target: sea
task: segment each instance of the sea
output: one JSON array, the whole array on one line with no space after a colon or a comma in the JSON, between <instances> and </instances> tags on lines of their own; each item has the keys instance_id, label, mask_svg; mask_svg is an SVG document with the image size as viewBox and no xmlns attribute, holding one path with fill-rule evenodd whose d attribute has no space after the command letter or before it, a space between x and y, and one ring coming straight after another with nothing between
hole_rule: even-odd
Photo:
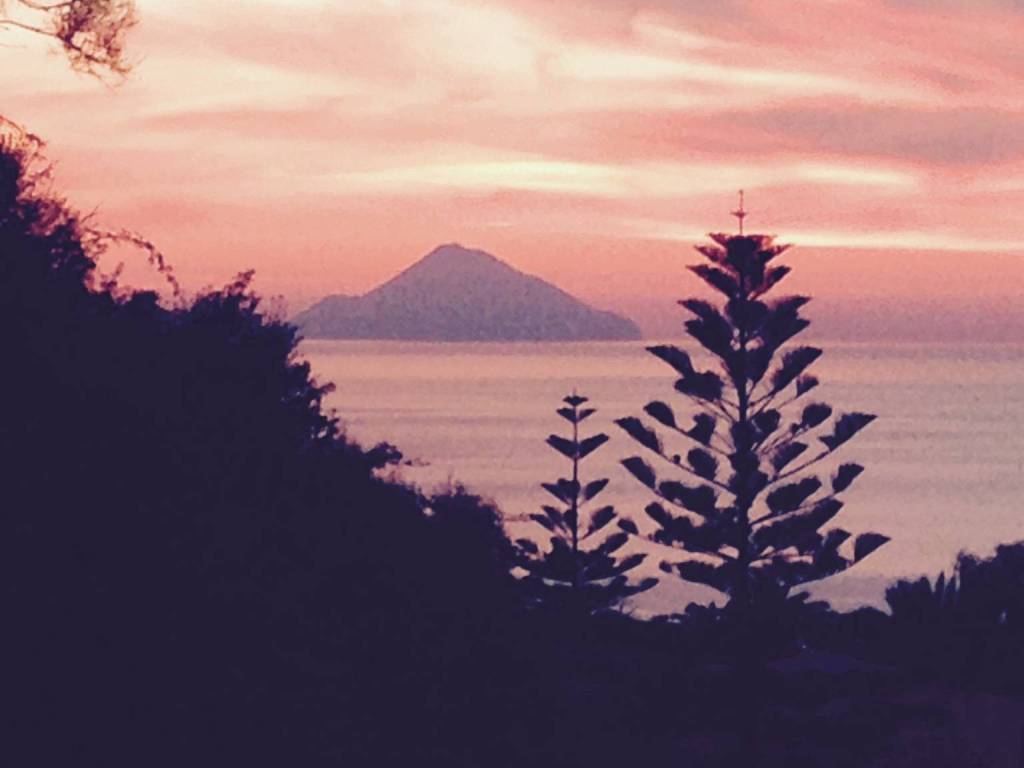
<instances>
[{"instance_id":1,"label":"sea","mask_svg":"<svg viewBox=\"0 0 1024 768\"><path fill-rule=\"evenodd\" d=\"M405 480L432 491L457 483L497 504L511 536L543 539L544 530L526 521L550 499L539 483L566 475L567 461L545 444L549 433L565 434L567 425L554 411L572 391L589 398L597 413L584 423L583 434L604 432L612 439L582 463L583 480L609 477L610 483L598 499L649 529L643 509L652 499L649 491L620 466L620 460L644 450L613 423L616 418L642 414L644 404L656 399L671 403L681 421L694 410L673 390L674 372L644 348L654 342L518 343L447 343L306 340L300 349L318 381L335 385L327 400L349 436L368 446L385 440L399 448L407 460L399 471ZM877 531L892 541L848 571L812 586L811 595L845 611L864 605L884 607L885 587L897 579L950 572L959 551L990 555L996 545L1024 539L1024 344L852 343L817 341L826 354L809 370L823 382L807 399L828 402L837 411L864 411L879 418L840 450L838 459L860 463L867 469L843 497L847 504L834 523L854 532ZM642 568L663 578L658 587L638 598L630 609L641 615L678 613L690 602L717 599L713 591L690 586L659 572L656 565L674 553L639 541L634 546L650 554Z\"/></svg>"}]
</instances>

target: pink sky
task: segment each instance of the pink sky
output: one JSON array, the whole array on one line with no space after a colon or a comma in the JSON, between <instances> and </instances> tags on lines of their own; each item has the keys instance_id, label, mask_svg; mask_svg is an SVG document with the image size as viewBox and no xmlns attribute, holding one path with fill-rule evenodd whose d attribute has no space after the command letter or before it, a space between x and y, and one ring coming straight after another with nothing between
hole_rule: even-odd
<instances>
[{"instance_id":1,"label":"pink sky","mask_svg":"<svg viewBox=\"0 0 1024 768\"><path fill-rule=\"evenodd\" d=\"M1014 0L346 0L242 1L138 0L142 23L129 39L136 72L116 89L72 73L45 43L21 33L5 32L0 53L3 112L47 138L62 191L106 226L134 228L160 244L189 288L222 283L244 268L255 267L261 291L283 295L294 310L327 293L362 293L444 241L479 247L601 306L628 312L656 334L666 331L674 300L694 288L681 267L694 260L689 246L709 230L730 229L736 189L746 188L752 228L794 243L792 288L816 295L815 318L828 333L877 336L892 311L894 336L925 338L1024 338L1024 5Z\"/></svg>"}]
</instances>

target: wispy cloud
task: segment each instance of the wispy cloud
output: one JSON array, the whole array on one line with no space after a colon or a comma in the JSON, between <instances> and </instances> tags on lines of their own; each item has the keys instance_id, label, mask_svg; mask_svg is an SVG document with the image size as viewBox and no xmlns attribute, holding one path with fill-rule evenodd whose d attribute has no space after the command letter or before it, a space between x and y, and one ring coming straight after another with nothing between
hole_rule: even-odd
<instances>
[{"instance_id":1,"label":"wispy cloud","mask_svg":"<svg viewBox=\"0 0 1024 768\"><path fill-rule=\"evenodd\" d=\"M787 238L812 246L1018 252L1024 242L1024 65L1019 55L1024 16L1013 2L944 3L906 0L722 0L712 3L671 0L353 0L246 0L225 5L185 0L140 0L142 24L131 43L140 61L134 76L117 91L75 76L38 41L7 35L0 56L5 111L49 138L61 181L73 198L115 224L135 227L159 239L194 285L217 280L252 264L267 275L267 288L305 297L321 290L362 290L438 242L477 236L513 251L502 255L562 276L573 249L541 256L555 236L580 239L588 233L622 244L693 238L725 224L736 188L752 190L753 224L782 230ZM661 268L623 256L621 271Z\"/></svg>"}]
</instances>

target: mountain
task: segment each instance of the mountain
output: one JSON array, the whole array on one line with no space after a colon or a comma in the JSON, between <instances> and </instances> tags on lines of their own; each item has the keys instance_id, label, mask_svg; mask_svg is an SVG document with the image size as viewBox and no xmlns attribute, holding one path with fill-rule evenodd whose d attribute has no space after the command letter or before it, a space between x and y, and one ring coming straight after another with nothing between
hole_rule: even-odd
<instances>
[{"instance_id":1,"label":"mountain","mask_svg":"<svg viewBox=\"0 0 1024 768\"><path fill-rule=\"evenodd\" d=\"M550 283L521 272L485 252L451 244L441 246L387 282L361 296L331 295L293 318L307 338L364 339L391 339L440 341L605 340L634 340L642 337L634 322L610 312L593 309Z\"/></svg>"}]
</instances>

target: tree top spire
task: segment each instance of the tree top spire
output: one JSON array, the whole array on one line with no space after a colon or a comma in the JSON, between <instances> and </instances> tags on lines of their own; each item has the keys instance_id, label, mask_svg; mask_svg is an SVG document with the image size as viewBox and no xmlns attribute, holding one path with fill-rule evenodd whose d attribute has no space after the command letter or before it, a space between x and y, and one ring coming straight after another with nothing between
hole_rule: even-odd
<instances>
[{"instance_id":1,"label":"tree top spire","mask_svg":"<svg viewBox=\"0 0 1024 768\"><path fill-rule=\"evenodd\" d=\"M740 189L739 192L739 207L735 210L731 212L732 216L736 217L739 223L739 233L742 237L744 233L744 220L748 214L745 208L744 190Z\"/></svg>"}]
</instances>

